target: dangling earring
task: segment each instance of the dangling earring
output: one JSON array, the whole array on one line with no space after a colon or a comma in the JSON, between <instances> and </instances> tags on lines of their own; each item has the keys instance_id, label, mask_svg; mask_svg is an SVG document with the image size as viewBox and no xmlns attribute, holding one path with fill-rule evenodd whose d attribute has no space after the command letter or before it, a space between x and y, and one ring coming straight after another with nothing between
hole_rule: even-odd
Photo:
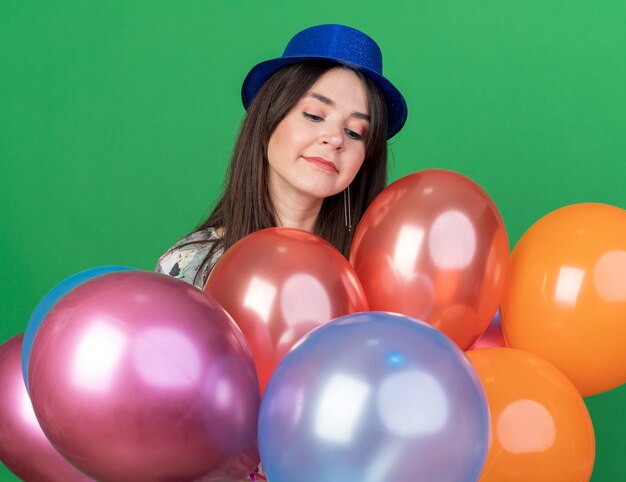
<instances>
[{"instance_id":1,"label":"dangling earring","mask_svg":"<svg viewBox=\"0 0 626 482\"><path fill-rule=\"evenodd\" d=\"M345 225L350 233L352 228L351 219L350 195L350 187L349 184L343 192L344 204L344 211Z\"/></svg>"}]
</instances>

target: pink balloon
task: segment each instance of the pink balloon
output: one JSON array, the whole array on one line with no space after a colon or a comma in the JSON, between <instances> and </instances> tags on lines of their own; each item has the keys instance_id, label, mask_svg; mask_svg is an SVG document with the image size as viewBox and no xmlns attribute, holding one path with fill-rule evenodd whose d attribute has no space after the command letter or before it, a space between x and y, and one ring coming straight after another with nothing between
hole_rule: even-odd
<instances>
[{"instance_id":1,"label":"pink balloon","mask_svg":"<svg viewBox=\"0 0 626 482\"><path fill-rule=\"evenodd\" d=\"M501 326L501 319L500 310L497 310L490 324L487 329L479 339L474 343L470 349L489 348L504 348L508 347Z\"/></svg>"},{"instance_id":2,"label":"pink balloon","mask_svg":"<svg viewBox=\"0 0 626 482\"><path fill-rule=\"evenodd\" d=\"M14 473L23 480L45 482L85 482L91 480L67 462L54 448L41 429L33 411L32 405L25 387L22 371L21 353L23 334L19 334L0 345L0 460Z\"/></svg>"},{"instance_id":3,"label":"pink balloon","mask_svg":"<svg viewBox=\"0 0 626 482\"><path fill-rule=\"evenodd\" d=\"M46 435L65 456L87 473L100 481L133 482L167 480L204 482L238 480L254 470L259 461L256 429L260 395L253 359L243 336L230 317L218 303L191 285L164 275L150 272L128 271L105 275L86 282L61 299L44 319L34 343L29 366L30 392L36 414Z\"/></svg>"}]
</instances>

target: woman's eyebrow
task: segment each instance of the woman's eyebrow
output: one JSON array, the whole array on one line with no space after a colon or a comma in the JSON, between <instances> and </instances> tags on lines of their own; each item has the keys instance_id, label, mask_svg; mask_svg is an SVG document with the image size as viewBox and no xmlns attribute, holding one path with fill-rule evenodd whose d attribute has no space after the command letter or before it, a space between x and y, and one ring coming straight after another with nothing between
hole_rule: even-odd
<instances>
[{"instance_id":1,"label":"woman's eyebrow","mask_svg":"<svg viewBox=\"0 0 626 482\"><path fill-rule=\"evenodd\" d=\"M318 100L328 106L334 107L337 104L333 100L323 95L314 92L310 92L309 96ZM370 120L370 116L366 114L359 112L351 112L351 116L361 119L369 121Z\"/></svg>"}]
</instances>

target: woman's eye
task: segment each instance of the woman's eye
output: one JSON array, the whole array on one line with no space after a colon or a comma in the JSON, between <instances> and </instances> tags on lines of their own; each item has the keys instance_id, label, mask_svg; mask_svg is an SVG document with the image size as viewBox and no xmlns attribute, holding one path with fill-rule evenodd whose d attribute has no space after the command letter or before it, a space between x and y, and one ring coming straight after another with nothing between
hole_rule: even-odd
<instances>
[{"instance_id":1,"label":"woman's eye","mask_svg":"<svg viewBox=\"0 0 626 482\"><path fill-rule=\"evenodd\" d=\"M356 132L349 129L345 129L346 134L352 139L357 140L362 140L363 138L364 137L360 134Z\"/></svg>"},{"instance_id":2,"label":"woman's eye","mask_svg":"<svg viewBox=\"0 0 626 482\"><path fill-rule=\"evenodd\" d=\"M319 122L323 120L323 118L319 116L307 112L303 112L303 116L308 119L314 122Z\"/></svg>"}]
</instances>

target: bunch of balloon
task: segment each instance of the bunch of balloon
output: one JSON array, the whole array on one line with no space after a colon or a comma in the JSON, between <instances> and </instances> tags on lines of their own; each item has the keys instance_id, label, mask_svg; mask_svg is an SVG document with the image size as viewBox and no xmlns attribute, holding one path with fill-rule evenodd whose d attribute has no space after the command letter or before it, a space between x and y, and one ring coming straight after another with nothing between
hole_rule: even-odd
<instances>
[{"instance_id":1,"label":"bunch of balloon","mask_svg":"<svg viewBox=\"0 0 626 482\"><path fill-rule=\"evenodd\" d=\"M86 482L91 480L68 462L56 450L44 434L35 416L23 379L21 357L23 335L19 334L0 345L0 461L22 480L29 481L62 482Z\"/></svg>"},{"instance_id":2,"label":"bunch of balloon","mask_svg":"<svg viewBox=\"0 0 626 482\"><path fill-rule=\"evenodd\" d=\"M243 336L227 313L216 302L196 288L182 281L161 274L139 271L125 271L99 276L73 289L55 304L41 323L31 350L28 372L33 409L46 436L71 463L96 480L120 482L162 480L238 480L254 470L259 461L256 428L260 397L254 362Z\"/></svg>"},{"instance_id":3,"label":"bunch of balloon","mask_svg":"<svg viewBox=\"0 0 626 482\"><path fill-rule=\"evenodd\" d=\"M259 447L266 474L271 482L317 482L321 481L374 482L425 480L432 482L456 481L475 482L481 474L489 443L489 415L484 391L474 370L462 351L438 330L427 324L402 315L379 312L364 312L339 318L309 333L286 354L272 376L263 397L259 419Z\"/></svg>"},{"instance_id":4,"label":"bunch of balloon","mask_svg":"<svg viewBox=\"0 0 626 482\"><path fill-rule=\"evenodd\" d=\"M491 417L491 444L480 482L555 482L559 481L578 482L589 482L593 470L595 451L595 441L592 423L584 401L571 381L554 366L537 356L520 350L508 348L485 348L467 351L467 355L479 376L485 389Z\"/></svg>"},{"instance_id":5,"label":"bunch of balloon","mask_svg":"<svg viewBox=\"0 0 626 482\"><path fill-rule=\"evenodd\" d=\"M503 220L492 199L478 184L461 174L443 170L424 170L405 176L384 189L368 208L356 231L350 254L350 260L363 284L370 309L402 313L425 321L444 332L463 350L468 349L486 330L500 302L505 285L509 262L509 243Z\"/></svg>"},{"instance_id":6,"label":"bunch of balloon","mask_svg":"<svg viewBox=\"0 0 626 482\"><path fill-rule=\"evenodd\" d=\"M603 204L583 203L560 208L537 221L521 238L512 253L510 282L502 304L502 326L508 345L533 353L552 363L569 377L583 396L593 395L612 389L626 382L626 251L626 211L617 207Z\"/></svg>"},{"instance_id":7,"label":"bunch of balloon","mask_svg":"<svg viewBox=\"0 0 626 482\"><path fill-rule=\"evenodd\" d=\"M220 303L233 318L246 337L255 359L262 392L282 356L305 334L339 316L367 310L368 306L362 287L351 265L334 247L324 240L306 231L287 228L269 228L251 234L240 240L225 253L214 268L203 290Z\"/></svg>"}]
</instances>

